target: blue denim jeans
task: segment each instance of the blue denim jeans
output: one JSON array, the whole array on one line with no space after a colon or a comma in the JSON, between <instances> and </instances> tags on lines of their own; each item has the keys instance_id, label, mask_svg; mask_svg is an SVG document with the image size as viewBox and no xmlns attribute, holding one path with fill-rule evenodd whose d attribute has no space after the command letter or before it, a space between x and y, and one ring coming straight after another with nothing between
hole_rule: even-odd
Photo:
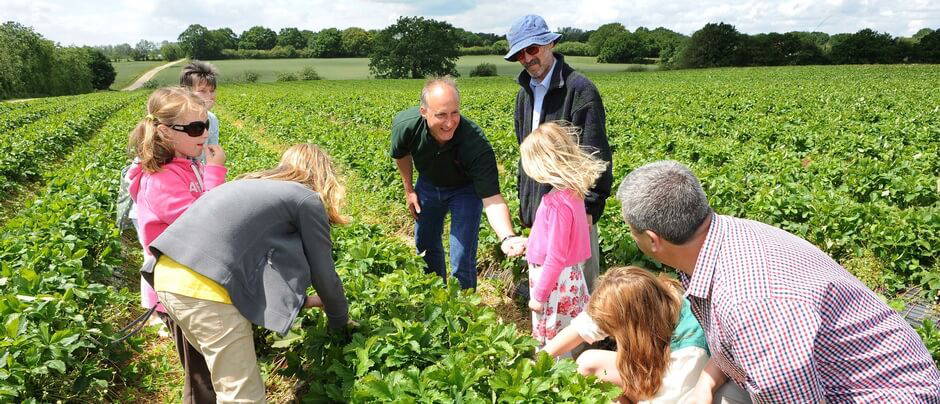
<instances>
[{"instance_id":1,"label":"blue denim jeans","mask_svg":"<svg viewBox=\"0 0 940 404\"><path fill-rule=\"evenodd\" d=\"M428 265L427 272L439 274L446 282L446 269L442 239L444 220L447 213L451 213L450 238L450 253L451 275L457 278L462 289L476 288L477 284L476 256L478 244L479 228L483 207L482 201L476 194L472 185L453 187L439 187L419 178L415 187L421 210L415 225L415 240L418 253L424 253L423 258Z\"/></svg>"}]
</instances>

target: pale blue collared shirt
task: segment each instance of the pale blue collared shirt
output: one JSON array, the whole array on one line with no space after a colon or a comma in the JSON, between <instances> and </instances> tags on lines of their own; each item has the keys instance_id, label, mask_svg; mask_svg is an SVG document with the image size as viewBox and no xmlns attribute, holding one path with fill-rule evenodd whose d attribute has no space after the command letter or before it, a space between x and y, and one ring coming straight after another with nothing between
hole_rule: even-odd
<instances>
[{"instance_id":1,"label":"pale blue collared shirt","mask_svg":"<svg viewBox=\"0 0 940 404\"><path fill-rule=\"evenodd\" d=\"M532 122L532 131L539 126L542 112L542 107L544 98L549 88L554 68L554 64L558 62L555 60L544 78L540 82L530 78L530 87L532 88L534 97L533 101Z\"/></svg>"}]
</instances>

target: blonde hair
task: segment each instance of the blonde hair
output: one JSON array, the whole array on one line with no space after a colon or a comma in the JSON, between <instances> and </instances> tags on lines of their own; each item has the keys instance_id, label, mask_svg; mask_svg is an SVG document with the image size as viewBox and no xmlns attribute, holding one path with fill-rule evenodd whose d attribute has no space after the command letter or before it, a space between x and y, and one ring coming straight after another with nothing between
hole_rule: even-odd
<instances>
[{"instance_id":1,"label":"blonde hair","mask_svg":"<svg viewBox=\"0 0 940 404\"><path fill-rule=\"evenodd\" d=\"M611 269L599 279L587 309L590 316L603 331L614 338L617 344L617 365L624 388L624 395L633 402L654 397L662 386L662 380L669 365L670 343L679 318L682 302L681 286L674 280L662 275L657 276L644 269L632 266Z\"/></svg>"},{"instance_id":2,"label":"blonde hair","mask_svg":"<svg viewBox=\"0 0 940 404\"><path fill-rule=\"evenodd\" d=\"M607 169L607 163L581 148L577 141L579 130L575 127L561 121L556 121L542 124L527 136L520 146L521 161L524 172L535 181L550 185L557 189L570 190L574 191L580 198L584 198L595 182Z\"/></svg>"},{"instance_id":3,"label":"blonde hair","mask_svg":"<svg viewBox=\"0 0 940 404\"><path fill-rule=\"evenodd\" d=\"M297 182L318 193L326 210L331 224L345 224L349 222L349 218L341 214L340 210L345 196L345 186L339 181L339 176L329 155L317 146L309 143L293 145L284 152L277 167L267 170L244 174L237 179L270 179Z\"/></svg>"},{"instance_id":4,"label":"blonde hair","mask_svg":"<svg viewBox=\"0 0 940 404\"><path fill-rule=\"evenodd\" d=\"M156 90L152 93L147 102L147 114L129 134L129 143L128 147L130 154L137 157L142 168L145 172L152 173L158 172L161 166L171 161L175 155L174 147L172 141L163 135L156 127L160 124L175 124L182 115L189 111L205 110L204 102L188 89L180 87L169 87Z\"/></svg>"}]
</instances>

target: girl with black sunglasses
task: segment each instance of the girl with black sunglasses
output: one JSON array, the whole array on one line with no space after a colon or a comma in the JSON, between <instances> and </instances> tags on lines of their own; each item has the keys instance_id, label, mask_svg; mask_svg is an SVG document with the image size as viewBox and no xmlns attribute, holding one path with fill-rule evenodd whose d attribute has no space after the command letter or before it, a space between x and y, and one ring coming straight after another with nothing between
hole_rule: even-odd
<instances>
[{"instance_id":1,"label":"girl with black sunglasses","mask_svg":"<svg viewBox=\"0 0 940 404\"><path fill-rule=\"evenodd\" d=\"M129 170L130 185L129 194L134 201L138 220L138 236L144 251L145 265L154 260L149 245L155 239L205 192L223 183L226 175L225 154L218 145L206 145L208 124L207 111L202 100L189 90L179 87L157 89L147 101L147 116L140 121L130 135L129 148L138 161ZM185 375L183 402L216 402L216 395L205 359L184 337L180 328L167 314L149 283L141 281L142 305L148 309L154 309L173 334ZM201 164L197 158L206 150L207 165Z\"/></svg>"}]
</instances>

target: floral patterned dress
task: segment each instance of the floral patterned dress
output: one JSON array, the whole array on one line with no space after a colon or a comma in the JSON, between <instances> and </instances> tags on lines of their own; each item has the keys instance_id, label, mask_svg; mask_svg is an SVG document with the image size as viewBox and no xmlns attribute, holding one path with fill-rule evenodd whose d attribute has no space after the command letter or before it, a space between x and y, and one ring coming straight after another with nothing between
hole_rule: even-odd
<instances>
[{"instance_id":1,"label":"floral patterned dress","mask_svg":"<svg viewBox=\"0 0 940 404\"><path fill-rule=\"evenodd\" d=\"M539 349L543 348L547 342L556 336L558 332L570 324L573 318L586 309L589 299L589 293L583 273L583 262L573 266L565 267L561 272L554 288L551 293L542 313L532 312L532 335L539 343ZM542 266L529 265L529 282L530 288L534 287L542 273ZM569 353L561 357L571 357Z\"/></svg>"}]
</instances>

